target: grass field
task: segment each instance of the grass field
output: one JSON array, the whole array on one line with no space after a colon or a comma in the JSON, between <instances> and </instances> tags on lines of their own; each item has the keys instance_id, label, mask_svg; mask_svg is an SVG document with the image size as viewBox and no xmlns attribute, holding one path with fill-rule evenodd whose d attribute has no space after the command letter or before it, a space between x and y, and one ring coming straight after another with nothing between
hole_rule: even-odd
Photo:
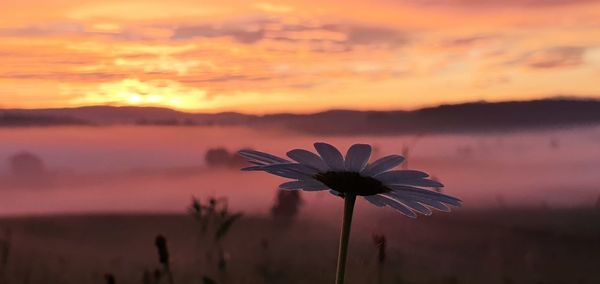
<instances>
[{"instance_id":1,"label":"grass field","mask_svg":"<svg viewBox=\"0 0 600 284\"><path fill-rule=\"evenodd\" d=\"M154 242L157 233L167 237L175 283L202 283L202 276L209 276L221 283L333 283L339 227L332 222L310 218L301 218L287 226L278 225L268 216L244 216L231 230L222 243L226 256L226 269L218 269L215 261L214 244L210 235L202 236L198 225L191 216L183 215L102 215L23 217L5 218L0 221L0 226L3 230L1 283L11 284L56 283L106 283L105 274L113 274L117 283L168 283L164 282L144 282L144 275L160 268ZM347 278L349 283L377 283L377 250L372 240L372 234L384 234L387 239L386 259L382 267L381 283L600 283L600 212L592 209L537 209L460 210L452 214L438 214L413 220L388 212L372 216L358 216L353 231Z\"/></svg>"}]
</instances>

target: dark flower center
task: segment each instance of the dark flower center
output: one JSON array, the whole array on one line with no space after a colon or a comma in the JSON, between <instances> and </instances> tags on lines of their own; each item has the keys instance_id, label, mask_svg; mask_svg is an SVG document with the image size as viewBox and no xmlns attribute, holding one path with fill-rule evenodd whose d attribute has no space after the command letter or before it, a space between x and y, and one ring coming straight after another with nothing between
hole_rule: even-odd
<instances>
[{"instance_id":1,"label":"dark flower center","mask_svg":"<svg viewBox=\"0 0 600 284\"><path fill-rule=\"evenodd\" d=\"M371 177L363 176L356 172L336 172L330 171L323 173L319 173L314 176L314 178L336 191L347 194L352 194L364 196L374 195L381 193L389 192L389 189L377 179Z\"/></svg>"}]
</instances>

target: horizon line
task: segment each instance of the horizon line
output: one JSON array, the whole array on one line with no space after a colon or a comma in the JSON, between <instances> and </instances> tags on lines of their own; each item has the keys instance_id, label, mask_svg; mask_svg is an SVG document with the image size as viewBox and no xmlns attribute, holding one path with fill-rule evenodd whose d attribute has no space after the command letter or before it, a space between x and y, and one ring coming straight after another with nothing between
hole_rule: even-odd
<instances>
[{"instance_id":1,"label":"horizon line","mask_svg":"<svg viewBox=\"0 0 600 284\"><path fill-rule=\"evenodd\" d=\"M371 112L395 112L399 111L406 112L410 112L447 106L456 106L472 104L491 104L528 102L545 101L559 101L563 100L574 101L589 101L600 102L600 98L589 96L558 95L531 99L489 100L479 100L451 103L442 103L430 105L426 105L414 108L366 109L338 108L329 108L320 110L303 112L291 111L285 111L262 113L252 113L240 111L230 110L211 112L204 112L187 109L180 109L167 106L153 105L138 105L116 104L104 104L82 105L58 107L48 107L18 108L4 107L0 105L0 111L25 111L48 110L67 110L102 107L115 108L148 109L157 109L168 110L181 113L194 114L201 114L214 115L227 113L254 116L263 116L283 114L302 115L310 115L338 111Z\"/></svg>"}]
</instances>

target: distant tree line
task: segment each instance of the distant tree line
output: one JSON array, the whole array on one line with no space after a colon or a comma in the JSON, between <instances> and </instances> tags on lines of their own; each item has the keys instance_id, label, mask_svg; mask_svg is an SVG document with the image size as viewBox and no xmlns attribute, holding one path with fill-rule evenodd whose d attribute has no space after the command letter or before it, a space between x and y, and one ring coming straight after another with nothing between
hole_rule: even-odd
<instances>
[{"instance_id":1,"label":"distant tree line","mask_svg":"<svg viewBox=\"0 0 600 284\"><path fill-rule=\"evenodd\" d=\"M16 113L9 112L0 113L0 126L42 126L65 125L86 125L91 123L84 120L74 118L65 116L56 116L36 115Z\"/></svg>"},{"instance_id":2,"label":"distant tree line","mask_svg":"<svg viewBox=\"0 0 600 284\"><path fill-rule=\"evenodd\" d=\"M220 147L216 148L212 148L207 150L205 154L205 159L206 165L212 168L233 168L238 169L247 165L247 162L240 156L235 153L230 153L227 149Z\"/></svg>"}]
</instances>

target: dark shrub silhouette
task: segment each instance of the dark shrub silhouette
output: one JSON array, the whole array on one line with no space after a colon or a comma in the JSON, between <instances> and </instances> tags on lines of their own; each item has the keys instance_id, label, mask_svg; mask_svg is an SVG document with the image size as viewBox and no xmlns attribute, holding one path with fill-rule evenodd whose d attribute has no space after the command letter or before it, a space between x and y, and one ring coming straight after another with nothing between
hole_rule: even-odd
<instances>
[{"instance_id":1,"label":"dark shrub silhouette","mask_svg":"<svg viewBox=\"0 0 600 284\"><path fill-rule=\"evenodd\" d=\"M9 160L10 168L12 175L16 177L38 177L44 175L46 172L44 163L42 159L36 155L28 152L22 152L11 156Z\"/></svg>"},{"instance_id":2,"label":"dark shrub silhouette","mask_svg":"<svg viewBox=\"0 0 600 284\"><path fill-rule=\"evenodd\" d=\"M208 166L214 168L227 168L238 169L247 165L247 162L240 156L234 153L230 153L224 148L212 148L207 151L205 155L205 161Z\"/></svg>"},{"instance_id":3,"label":"dark shrub silhouette","mask_svg":"<svg viewBox=\"0 0 600 284\"><path fill-rule=\"evenodd\" d=\"M299 211L300 207L302 203L300 191L295 190L293 191L281 190L277 190L277 198L275 203L271 210L272 215L276 222L284 224L289 223L295 219Z\"/></svg>"},{"instance_id":4,"label":"dark shrub silhouette","mask_svg":"<svg viewBox=\"0 0 600 284\"><path fill-rule=\"evenodd\" d=\"M212 167L223 167L227 166L230 158L230 154L229 153L226 149L222 148L212 148L214 149L209 149L206 153L205 158L206 164Z\"/></svg>"}]
</instances>

